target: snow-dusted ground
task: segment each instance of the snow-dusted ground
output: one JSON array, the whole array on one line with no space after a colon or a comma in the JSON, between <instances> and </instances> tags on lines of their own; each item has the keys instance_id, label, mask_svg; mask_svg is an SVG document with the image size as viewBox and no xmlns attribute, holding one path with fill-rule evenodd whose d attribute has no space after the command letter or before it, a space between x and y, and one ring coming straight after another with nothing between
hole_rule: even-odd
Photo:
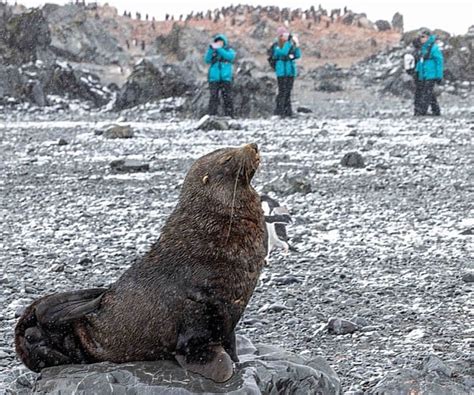
<instances>
[{"instance_id":1,"label":"snow-dusted ground","mask_svg":"<svg viewBox=\"0 0 474 395\"><path fill-rule=\"evenodd\" d=\"M288 232L297 251L285 256L275 252L240 324L240 330L254 341L271 343L302 354L324 356L340 375L345 389L369 389L388 371L404 366L413 367L430 352L446 360L473 358L472 284L462 279L473 267L472 236L460 234L474 226L471 203L473 198L471 137L474 130L474 119L464 117L415 119L411 117L332 119L303 118L287 120L239 121L243 130L205 132L194 130L194 121L167 120L128 122L137 132L135 138L111 140L93 134L101 123L78 121L57 122L30 116L38 121L11 121L0 123L0 216L2 220L0 239L0 372L0 390L19 363L12 348L16 312L37 297L52 292L100 286L113 282L137 255L142 254L159 235L160 229L175 203L184 175L194 159L219 147L257 141L264 161L253 183L259 191L269 183L278 184L285 173L299 175L311 183L313 192L306 194L272 195L288 206L295 222ZM108 163L123 156L149 161L151 168L147 173L115 174ZM362 329L349 335L329 335L324 326L330 317L356 320ZM345 152L361 151L367 165L364 169L343 168L338 164ZM58 145L60 137L69 144Z\"/></svg>"}]
</instances>

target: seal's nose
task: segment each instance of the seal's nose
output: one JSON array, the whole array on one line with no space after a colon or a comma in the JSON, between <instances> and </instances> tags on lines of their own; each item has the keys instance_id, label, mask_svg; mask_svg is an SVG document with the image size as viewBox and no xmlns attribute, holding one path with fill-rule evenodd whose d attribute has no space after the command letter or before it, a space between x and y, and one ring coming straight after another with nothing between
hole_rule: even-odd
<instances>
[{"instance_id":1,"label":"seal's nose","mask_svg":"<svg viewBox=\"0 0 474 395\"><path fill-rule=\"evenodd\" d=\"M250 143L252 144L247 144L247 146L254 150L257 154L258 152L258 145L255 143Z\"/></svg>"}]
</instances>

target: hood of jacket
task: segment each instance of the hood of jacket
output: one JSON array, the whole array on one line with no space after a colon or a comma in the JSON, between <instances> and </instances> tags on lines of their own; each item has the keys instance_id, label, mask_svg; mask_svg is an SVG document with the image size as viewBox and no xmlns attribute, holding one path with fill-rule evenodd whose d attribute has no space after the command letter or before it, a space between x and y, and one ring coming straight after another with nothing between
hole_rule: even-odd
<instances>
[{"instance_id":1,"label":"hood of jacket","mask_svg":"<svg viewBox=\"0 0 474 395\"><path fill-rule=\"evenodd\" d=\"M432 36L431 34L427 41L423 44L423 48L426 48L431 45L434 44L437 38L437 36L433 34Z\"/></svg>"},{"instance_id":2,"label":"hood of jacket","mask_svg":"<svg viewBox=\"0 0 474 395\"><path fill-rule=\"evenodd\" d=\"M215 41L218 40L222 40L224 43L224 47L227 47L228 45L228 39L226 35L222 34L218 34L216 35L215 35L213 40Z\"/></svg>"}]
</instances>

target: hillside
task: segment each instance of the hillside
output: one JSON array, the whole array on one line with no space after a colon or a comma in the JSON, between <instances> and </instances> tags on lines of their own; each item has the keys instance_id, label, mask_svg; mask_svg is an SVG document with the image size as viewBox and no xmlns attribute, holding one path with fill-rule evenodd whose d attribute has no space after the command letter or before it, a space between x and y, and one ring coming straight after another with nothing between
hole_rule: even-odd
<instances>
[{"instance_id":1,"label":"hillside","mask_svg":"<svg viewBox=\"0 0 474 395\"><path fill-rule=\"evenodd\" d=\"M295 93L295 99L307 104L314 102L314 91L333 92L361 90L373 97L370 86L377 92L407 96L414 84L401 68L403 55L416 32L403 33L403 15L395 14L390 22L381 20L372 22L363 14L346 9L326 10L321 7L304 10L281 9L277 7L259 7L240 5L175 17L169 16L162 22L149 16L133 15L126 11L120 16L116 8L107 5L99 6L95 3L58 5L48 4L39 9L28 9L20 5L12 6L1 3L0 11L0 103L8 106L29 103L42 107L57 104L66 108L70 105L62 99L87 101L93 109L105 106L116 109L126 108L172 96L193 97L193 102L187 101L187 113L196 116L201 115L207 99L203 84L207 75L202 56L213 34L224 31L237 52L236 103L255 103L253 113L248 109L236 110L239 116L261 116L270 114L269 102L274 88L274 76L266 60L266 53L278 26L285 24L300 38L303 57L299 62L300 84ZM445 50L448 82L443 89L450 93L463 95L470 90L474 76L473 34L453 38L440 30L441 44Z\"/></svg>"}]
</instances>

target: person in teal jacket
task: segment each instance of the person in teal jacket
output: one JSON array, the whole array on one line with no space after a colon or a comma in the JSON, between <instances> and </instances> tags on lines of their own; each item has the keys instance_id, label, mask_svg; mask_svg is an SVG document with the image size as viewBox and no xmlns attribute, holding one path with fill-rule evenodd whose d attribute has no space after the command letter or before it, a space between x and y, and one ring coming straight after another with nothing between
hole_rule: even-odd
<instances>
[{"instance_id":1,"label":"person in teal jacket","mask_svg":"<svg viewBox=\"0 0 474 395\"><path fill-rule=\"evenodd\" d=\"M443 78L443 55L436 42L436 36L425 30L421 33L420 38L421 47L417 57L417 61L415 69L416 77L415 106L414 115L419 116L426 115L430 105L432 110L432 115L440 116L440 108L433 90L435 83L441 83Z\"/></svg>"},{"instance_id":2,"label":"person in teal jacket","mask_svg":"<svg viewBox=\"0 0 474 395\"><path fill-rule=\"evenodd\" d=\"M272 47L272 53L271 57L275 66L275 72L278 84L278 92L276 100L276 105L275 114L284 117L292 117L291 98L291 93L294 84L294 80L297 75L297 68L295 60L301 58L301 51L297 37L290 34L286 28L282 26L277 29L277 38Z\"/></svg>"},{"instance_id":3,"label":"person in teal jacket","mask_svg":"<svg viewBox=\"0 0 474 395\"><path fill-rule=\"evenodd\" d=\"M233 77L233 63L235 59L236 53L229 45L227 37L223 34L217 34L209 46L205 55L205 62L209 65L208 78L210 93L208 115L218 115L219 94L221 94L223 101L224 115L232 117L233 113L232 87Z\"/></svg>"}]
</instances>

